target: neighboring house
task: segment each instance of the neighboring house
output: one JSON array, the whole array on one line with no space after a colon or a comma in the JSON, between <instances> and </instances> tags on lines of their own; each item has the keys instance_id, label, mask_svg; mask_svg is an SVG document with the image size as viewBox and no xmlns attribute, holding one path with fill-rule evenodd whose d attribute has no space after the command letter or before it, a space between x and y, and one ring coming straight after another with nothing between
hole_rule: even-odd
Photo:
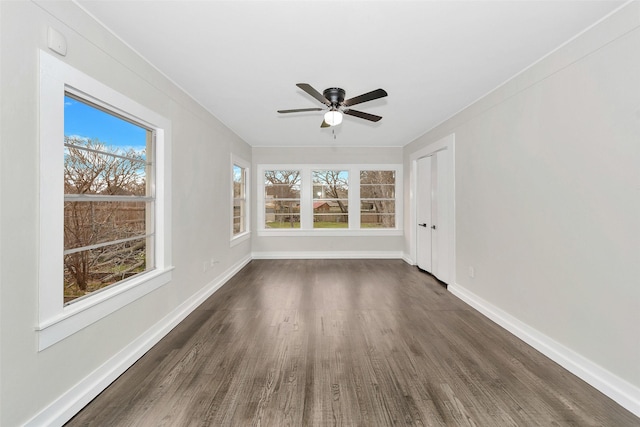
<instances>
[{"instance_id":1,"label":"neighboring house","mask_svg":"<svg viewBox=\"0 0 640 427\"><path fill-rule=\"evenodd\" d=\"M331 209L329 202L322 201L318 201L313 203L313 209L314 213L329 213Z\"/></svg>"}]
</instances>

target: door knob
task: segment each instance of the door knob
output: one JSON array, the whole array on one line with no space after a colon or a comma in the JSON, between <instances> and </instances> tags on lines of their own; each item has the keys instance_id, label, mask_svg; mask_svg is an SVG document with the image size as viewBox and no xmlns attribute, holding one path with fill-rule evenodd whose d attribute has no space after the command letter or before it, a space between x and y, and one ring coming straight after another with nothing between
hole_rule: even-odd
<instances>
[{"instance_id":1,"label":"door knob","mask_svg":"<svg viewBox=\"0 0 640 427\"><path fill-rule=\"evenodd\" d=\"M426 229L427 225L426 223L422 223L418 224L419 226L424 227L425 227Z\"/></svg>"},{"instance_id":2,"label":"door knob","mask_svg":"<svg viewBox=\"0 0 640 427\"><path fill-rule=\"evenodd\" d=\"M432 228L434 231L436 229L436 225L432 225L431 229Z\"/></svg>"}]
</instances>

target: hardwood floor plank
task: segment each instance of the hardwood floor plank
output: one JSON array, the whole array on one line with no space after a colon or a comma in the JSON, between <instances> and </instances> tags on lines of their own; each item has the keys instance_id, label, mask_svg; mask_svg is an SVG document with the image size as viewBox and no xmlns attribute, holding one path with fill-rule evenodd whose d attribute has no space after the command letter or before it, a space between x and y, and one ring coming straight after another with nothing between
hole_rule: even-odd
<instances>
[{"instance_id":1,"label":"hardwood floor plank","mask_svg":"<svg viewBox=\"0 0 640 427\"><path fill-rule=\"evenodd\" d=\"M69 422L68 426L274 426L527 426L531 425L640 426L638 418L448 293L436 280L399 260L263 260L251 262Z\"/></svg>"}]
</instances>

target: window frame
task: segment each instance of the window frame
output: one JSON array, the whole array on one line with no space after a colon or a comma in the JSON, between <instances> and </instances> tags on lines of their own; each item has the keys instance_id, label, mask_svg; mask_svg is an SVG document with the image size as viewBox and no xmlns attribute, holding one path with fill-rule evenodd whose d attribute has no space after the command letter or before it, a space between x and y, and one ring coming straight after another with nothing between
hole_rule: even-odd
<instances>
[{"instance_id":1,"label":"window frame","mask_svg":"<svg viewBox=\"0 0 640 427\"><path fill-rule=\"evenodd\" d=\"M36 329L38 333L38 347L40 351L66 338L169 282L172 269L171 261L170 150L171 125L170 121L111 88L45 52L40 50L40 83L39 104L40 118L39 129L40 163L38 293L39 305ZM70 304L64 305L62 284L63 262L64 185L63 181L64 137L64 97L67 91L108 111L130 119L153 131L155 135L155 166L154 173L155 199L154 215L155 229L154 248L155 268L103 289L92 293Z\"/></svg>"},{"instance_id":2,"label":"window frame","mask_svg":"<svg viewBox=\"0 0 640 427\"><path fill-rule=\"evenodd\" d=\"M231 170L230 201L231 206L230 233L230 246L232 247L240 243L250 239L251 232L250 211L251 213L250 192L251 172L250 163L238 156L231 153ZM245 227L245 231L235 234L234 233L234 206L235 202L233 170L235 166L243 168L245 173L244 186L244 210L243 214Z\"/></svg>"},{"instance_id":3,"label":"window frame","mask_svg":"<svg viewBox=\"0 0 640 427\"><path fill-rule=\"evenodd\" d=\"M266 211L266 205L267 201L266 196L267 186L264 179L266 171L298 173L297 180L299 181L290 184L296 186L298 191L298 197L281 197L278 199L276 194L274 197L274 205L279 201L284 200L289 206L289 218L291 218L292 214L295 215L295 212L291 212L292 202L298 201L298 206L301 207L303 202L301 198L302 192L302 180L301 171L296 169L292 170L284 170L280 169L276 170L272 169L264 169L261 174L263 178L262 181L262 196L263 200L262 205L262 216L263 220L262 224L263 226L267 216ZM299 229L302 227L302 223L307 219L300 217L300 209L298 212L298 216L300 220L300 225L293 228ZM275 193L279 193L276 186L272 184ZM274 208L274 220L277 216ZM280 186L284 184L276 184Z\"/></svg>"},{"instance_id":4,"label":"window frame","mask_svg":"<svg viewBox=\"0 0 640 427\"><path fill-rule=\"evenodd\" d=\"M378 217L386 215L393 215L393 219L394 227L370 227L376 229L393 229L398 221L396 209L398 208L397 201L398 196L396 193L397 187L396 183L398 179L397 171L386 169L380 169L360 168L359 184L360 198L359 215L360 227L363 228L362 223L363 215L367 217L373 215ZM384 185L388 186L391 184L371 183L367 183L363 184L362 179L362 173L366 171L369 172L394 172L393 197L373 197L375 196L364 197L362 193L363 186L377 186ZM363 203L370 203L374 206L376 202L383 204L392 200L394 209L392 213L384 213L384 214L376 212L372 213L371 212L363 213Z\"/></svg>"},{"instance_id":5,"label":"window frame","mask_svg":"<svg viewBox=\"0 0 640 427\"><path fill-rule=\"evenodd\" d=\"M258 164L256 168L257 201L256 217L257 218L257 236L396 236L403 235L403 168L401 164ZM300 192L300 228L286 229L266 229L265 224L265 190L264 173L269 170L299 170L301 175ZM348 211L349 228L313 228L313 186L312 171L341 170L348 171L349 180L348 201L350 207ZM361 228L360 219L360 171L371 171L370 170L395 171L395 228Z\"/></svg>"},{"instance_id":6,"label":"window frame","mask_svg":"<svg viewBox=\"0 0 640 427\"><path fill-rule=\"evenodd\" d=\"M347 227L339 227L339 229L349 229L353 219L349 217L351 202L350 196L351 192L350 186L352 182L351 177L351 171L347 168L340 168L336 169L311 169L311 182L312 190L311 194L312 210L312 217L313 229L325 229L329 227L317 227L316 217L323 218L327 216L345 216L345 214L327 213L321 213L315 212L315 207L316 202L328 202L340 203L340 201L346 201L347 209ZM316 187L321 186L323 196L325 193L324 187L329 185L325 181L323 182L316 181L316 174L322 174L337 173L338 176L346 171L347 177L346 184L347 198L339 197L335 198L331 197L322 197L315 193Z\"/></svg>"}]
</instances>

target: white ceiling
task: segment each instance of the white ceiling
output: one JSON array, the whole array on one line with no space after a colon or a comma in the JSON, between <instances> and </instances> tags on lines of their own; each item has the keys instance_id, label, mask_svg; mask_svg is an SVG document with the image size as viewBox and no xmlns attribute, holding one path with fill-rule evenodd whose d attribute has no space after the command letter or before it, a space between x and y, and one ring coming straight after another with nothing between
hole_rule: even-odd
<instances>
[{"instance_id":1,"label":"white ceiling","mask_svg":"<svg viewBox=\"0 0 640 427\"><path fill-rule=\"evenodd\" d=\"M75 0L79 4L252 146L401 146L405 145L500 85L621 5L624 1L570 0L451 1L151 1ZM348 98L379 88L388 91L389 97L358 105L355 109L383 116L377 124L346 115L342 126L321 130L322 112L278 114L277 109L323 107L320 103L296 87L295 83L309 83L321 93L325 88L338 86L346 90Z\"/></svg>"}]
</instances>

